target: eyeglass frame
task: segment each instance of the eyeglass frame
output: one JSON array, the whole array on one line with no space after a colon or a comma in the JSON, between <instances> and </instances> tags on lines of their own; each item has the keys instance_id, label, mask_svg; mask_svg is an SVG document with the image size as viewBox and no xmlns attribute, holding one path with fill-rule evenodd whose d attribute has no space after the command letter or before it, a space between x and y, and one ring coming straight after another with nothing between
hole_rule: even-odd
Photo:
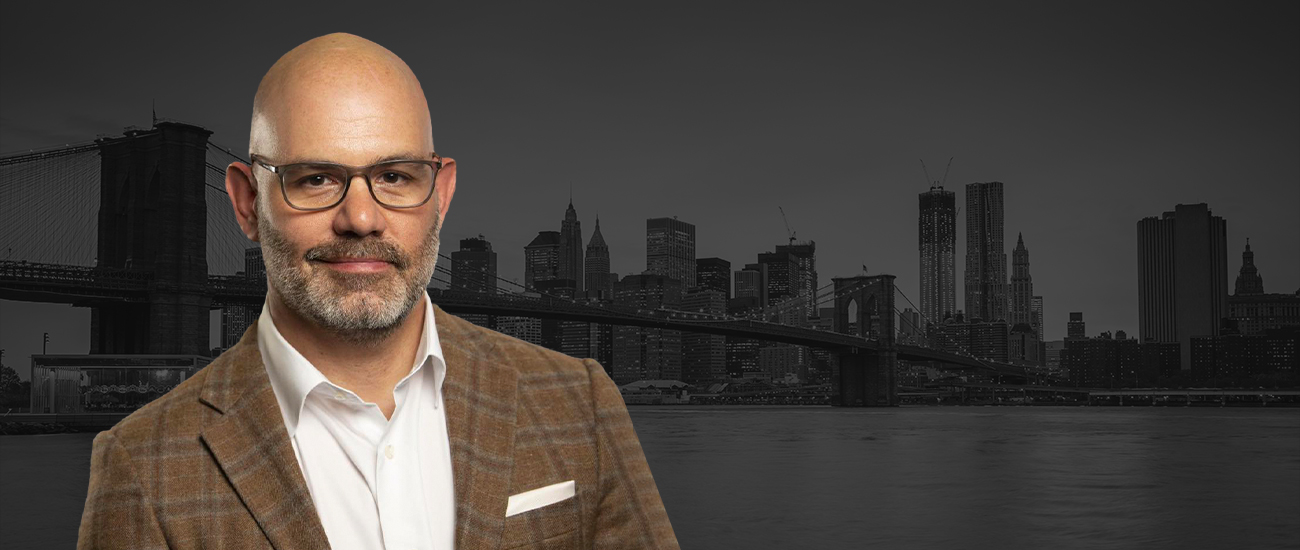
<instances>
[{"instance_id":1,"label":"eyeglass frame","mask_svg":"<svg viewBox=\"0 0 1300 550\"><path fill-rule=\"evenodd\" d=\"M427 203L433 195L437 185L437 178L443 166L443 159L435 152L431 152L432 160L420 159L395 159L364 166L357 166L327 162L310 162L275 165L268 163L258 155L250 155L250 165L260 165L277 176L285 203L292 208L301 211L321 211L331 209L341 204L349 191L352 179L358 175L364 178L369 192L376 203L387 208L400 209L417 208ZM377 166L405 162L425 163L434 169L433 180L429 194L418 204L407 206L395 206L382 202L375 194L369 172ZM343 189L335 203L323 207L305 208L294 205L287 196L282 170L287 167L306 165L329 167L338 167L346 170L347 175L343 185Z\"/></svg>"}]
</instances>

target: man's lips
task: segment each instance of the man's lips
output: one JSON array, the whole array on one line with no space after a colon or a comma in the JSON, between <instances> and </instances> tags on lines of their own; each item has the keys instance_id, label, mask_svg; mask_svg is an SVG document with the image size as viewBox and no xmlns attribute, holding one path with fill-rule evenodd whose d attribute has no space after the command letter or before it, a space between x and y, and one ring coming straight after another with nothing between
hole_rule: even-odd
<instances>
[{"instance_id":1,"label":"man's lips","mask_svg":"<svg viewBox=\"0 0 1300 550\"><path fill-rule=\"evenodd\" d=\"M368 272L376 272L384 270L391 266L389 262L377 259L369 258L344 258L332 260L320 260L320 262L325 264L331 268L339 271L363 273Z\"/></svg>"}]
</instances>

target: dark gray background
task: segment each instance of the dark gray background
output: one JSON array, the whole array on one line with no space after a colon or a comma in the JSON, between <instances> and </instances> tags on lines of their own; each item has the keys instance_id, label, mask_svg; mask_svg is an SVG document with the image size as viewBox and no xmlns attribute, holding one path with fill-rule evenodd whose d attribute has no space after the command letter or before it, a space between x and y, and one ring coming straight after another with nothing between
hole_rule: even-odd
<instances>
[{"instance_id":1,"label":"dark gray background","mask_svg":"<svg viewBox=\"0 0 1300 550\"><path fill-rule=\"evenodd\" d=\"M25 2L0 7L0 150L5 153L86 141L130 125L149 126L151 100L160 116L214 129L213 141L246 153L252 95L261 76L280 55L309 38L335 31L353 32L382 44L406 60L420 78L432 106L437 150L459 160L459 188L443 231L443 251L455 250L458 239L483 233L498 251L501 276L522 278L524 245L541 229L558 230L570 190L588 240L598 212L615 272L624 275L645 269L644 219L675 215L697 226L698 257L720 256L737 268L787 240L778 204L801 239L816 240L821 280L870 271L896 274L901 291L918 300L917 195L928 187L917 160L924 157L937 180L948 157L955 157L947 183L964 205L964 183L994 180L1006 182L1006 252L1021 231L1030 250L1035 293L1045 296L1047 340L1063 338L1068 311L1084 311L1089 333L1119 329L1137 335L1136 221L1186 203L1205 202L1228 222L1229 276L1234 277L1248 236L1268 292L1293 292L1300 287L1300 103L1300 14L1295 3L1232 4L1024 3L984 7L960 3L875 2L845 10L831 5L671 4L561 6L538 4L426 3L410 8L358 3L301 10L268 3L233 3L74 6ZM27 377L30 353L40 353L41 332L51 332L50 354L87 352L89 312L64 306L0 301L0 343L7 363ZM958 231L958 305L965 236L963 212Z\"/></svg>"}]
</instances>

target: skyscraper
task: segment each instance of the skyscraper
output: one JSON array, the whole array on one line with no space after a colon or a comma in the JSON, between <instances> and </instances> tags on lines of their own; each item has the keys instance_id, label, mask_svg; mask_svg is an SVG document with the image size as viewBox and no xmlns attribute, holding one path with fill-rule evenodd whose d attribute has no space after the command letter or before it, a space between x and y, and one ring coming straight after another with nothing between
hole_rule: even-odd
<instances>
[{"instance_id":1,"label":"skyscraper","mask_svg":"<svg viewBox=\"0 0 1300 550\"><path fill-rule=\"evenodd\" d=\"M573 279L575 296L581 296L585 275L583 260L583 252L581 227L575 210L570 199L562 224L560 235L561 244L560 251L560 279Z\"/></svg>"},{"instance_id":2,"label":"skyscraper","mask_svg":"<svg viewBox=\"0 0 1300 550\"><path fill-rule=\"evenodd\" d=\"M941 323L943 319L956 313L955 294L955 256L956 222L955 193L945 190L940 186L919 195L920 211L919 222L920 278L921 286L920 315L930 323Z\"/></svg>"},{"instance_id":3,"label":"skyscraper","mask_svg":"<svg viewBox=\"0 0 1300 550\"><path fill-rule=\"evenodd\" d=\"M683 289L696 286L695 275L695 247L696 237L694 225L674 218L654 218L646 220L647 264L646 273L664 276L679 280Z\"/></svg>"},{"instance_id":4,"label":"skyscraper","mask_svg":"<svg viewBox=\"0 0 1300 550\"><path fill-rule=\"evenodd\" d=\"M481 235L476 238L461 239L459 250L451 253L451 273L450 290L459 290L495 294L497 289L497 254L492 250L491 243Z\"/></svg>"},{"instance_id":5,"label":"skyscraper","mask_svg":"<svg viewBox=\"0 0 1300 550\"><path fill-rule=\"evenodd\" d=\"M1029 252L1024 244L1023 235L1018 235L1017 245L1012 254L1013 272L1011 278L1011 295L1010 322L1012 335L1020 334L1021 342L1012 346L1011 359L1035 363L1039 362L1039 332L1036 328L1036 316L1034 312L1034 300L1032 278L1029 271Z\"/></svg>"},{"instance_id":6,"label":"skyscraper","mask_svg":"<svg viewBox=\"0 0 1300 550\"><path fill-rule=\"evenodd\" d=\"M681 376L682 354L681 332L676 330L631 326L615 326L613 330L613 377L616 383L623 384L639 380L656 379L679 380ZM647 309L664 307L676 309L681 306L682 286L679 280L671 277L650 274L626 275L614 287L615 303L619 305Z\"/></svg>"},{"instance_id":7,"label":"skyscraper","mask_svg":"<svg viewBox=\"0 0 1300 550\"><path fill-rule=\"evenodd\" d=\"M497 254L492 250L491 244L480 234L477 238L469 238L460 240L460 250L451 253L451 270L450 291L460 291L478 292L494 295L497 291ZM460 314L462 318L476 325L491 329L496 329L495 316L476 313L474 314Z\"/></svg>"},{"instance_id":8,"label":"skyscraper","mask_svg":"<svg viewBox=\"0 0 1300 550\"><path fill-rule=\"evenodd\" d=\"M562 246L560 233L555 231L540 231L536 237L525 247L525 282L528 289L536 289L539 282L561 279L561 254Z\"/></svg>"},{"instance_id":9,"label":"skyscraper","mask_svg":"<svg viewBox=\"0 0 1300 550\"><path fill-rule=\"evenodd\" d=\"M593 234L586 248L585 269L585 288L591 298L612 298L612 284L610 274L610 260L609 249L600 230L599 218L597 217Z\"/></svg>"},{"instance_id":10,"label":"skyscraper","mask_svg":"<svg viewBox=\"0 0 1300 550\"><path fill-rule=\"evenodd\" d=\"M980 319L986 321L1004 320L1008 319L1007 280L1007 261L1004 245L1004 233L1003 184L999 182L966 184L967 244L965 274L965 313L968 320Z\"/></svg>"},{"instance_id":11,"label":"skyscraper","mask_svg":"<svg viewBox=\"0 0 1300 550\"><path fill-rule=\"evenodd\" d=\"M1070 312L1067 327L1067 339L1086 338L1086 328L1082 312Z\"/></svg>"},{"instance_id":12,"label":"skyscraper","mask_svg":"<svg viewBox=\"0 0 1300 550\"><path fill-rule=\"evenodd\" d=\"M1013 270L1011 278L1011 302L1010 321L1012 326L1022 323L1032 326L1033 322L1033 291L1032 278L1029 272L1029 253L1024 244L1023 235L1019 235L1017 245L1012 254Z\"/></svg>"},{"instance_id":13,"label":"skyscraper","mask_svg":"<svg viewBox=\"0 0 1300 550\"><path fill-rule=\"evenodd\" d=\"M711 382L722 381L727 378L726 360L727 356L726 336L694 332L681 332L682 352L681 380L688 383L704 386ZM719 316L726 314L728 299L721 290L701 286L689 290L682 295L681 310Z\"/></svg>"},{"instance_id":14,"label":"skyscraper","mask_svg":"<svg viewBox=\"0 0 1300 550\"><path fill-rule=\"evenodd\" d=\"M776 245L775 254L784 254L788 256L794 270L790 275L790 295L805 298L795 321L801 324L809 318L817 316L816 292L818 288L818 274L816 270L816 245L814 240L796 243L792 242L787 245ZM761 263L763 255L759 255Z\"/></svg>"},{"instance_id":15,"label":"skyscraper","mask_svg":"<svg viewBox=\"0 0 1300 550\"><path fill-rule=\"evenodd\" d=\"M1032 326L1034 330L1035 336L1039 344L1039 351L1038 356L1040 365L1045 364L1047 353L1044 325L1045 321L1044 302L1042 296L1033 296L1032 301L1033 322Z\"/></svg>"},{"instance_id":16,"label":"skyscraper","mask_svg":"<svg viewBox=\"0 0 1300 550\"><path fill-rule=\"evenodd\" d=\"M1191 366L1191 337L1218 336L1222 318L1227 315L1227 295L1226 222L1222 217L1214 216L1205 203L1186 205L1178 204L1173 212L1165 212L1160 218L1150 217L1140 220L1137 225L1138 253L1139 328L1142 342L1179 343L1181 369L1188 370Z\"/></svg>"},{"instance_id":17,"label":"skyscraper","mask_svg":"<svg viewBox=\"0 0 1300 550\"><path fill-rule=\"evenodd\" d=\"M1040 342L1046 341L1043 328L1045 321L1044 304L1042 296L1032 296L1031 307L1033 315L1033 327ZM1044 355L1040 354L1040 358Z\"/></svg>"},{"instance_id":18,"label":"skyscraper","mask_svg":"<svg viewBox=\"0 0 1300 550\"><path fill-rule=\"evenodd\" d=\"M719 291L723 294L724 300L731 298L731 277L730 262L720 258L702 258L696 260L696 283L698 287Z\"/></svg>"}]
</instances>

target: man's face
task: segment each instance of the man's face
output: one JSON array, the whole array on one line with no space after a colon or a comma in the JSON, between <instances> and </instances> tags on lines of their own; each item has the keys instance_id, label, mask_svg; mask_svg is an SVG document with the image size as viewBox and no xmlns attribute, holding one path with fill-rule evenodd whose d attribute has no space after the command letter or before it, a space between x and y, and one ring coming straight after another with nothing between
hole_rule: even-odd
<instances>
[{"instance_id":1,"label":"man's face","mask_svg":"<svg viewBox=\"0 0 1300 550\"><path fill-rule=\"evenodd\" d=\"M362 177L354 177L341 203L325 211L298 211L285 203L277 176L259 165L252 172L257 185L258 234L262 243L268 280L287 307L335 335L359 342L378 340L395 329L421 298L434 272L439 246L441 198L437 190L429 201L417 208L393 209L376 204ZM269 115L253 122L271 136L254 142L254 152L271 164L320 161L367 166L384 157L429 158L433 146L426 107L422 114L410 91L386 84L382 79L351 79L336 66L314 73L309 70L283 82ZM343 261L362 257L380 261L363 263ZM381 70L362 61L361 72ZM434 187L448 183L441 176Z\"/></svg>"}]
</instances>

